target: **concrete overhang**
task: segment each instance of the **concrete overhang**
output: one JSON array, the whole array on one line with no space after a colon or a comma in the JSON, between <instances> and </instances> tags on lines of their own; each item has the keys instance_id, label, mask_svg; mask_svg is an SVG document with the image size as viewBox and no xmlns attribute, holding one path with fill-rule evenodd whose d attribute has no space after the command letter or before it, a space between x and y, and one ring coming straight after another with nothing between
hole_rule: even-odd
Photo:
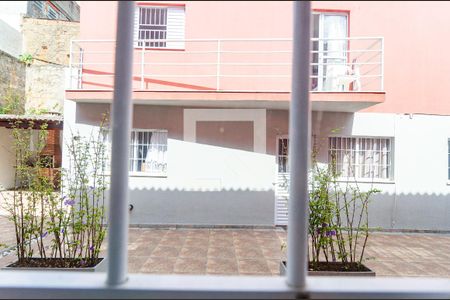
<instances>
[{"instance_id":1,"label":"concrete overhang","mask_svg":"<svg viewBox=\"0 0 450 300\"><path fill-rule=\"evenodd\" d=\"M288 109L291 96L289 92L226 92L204 91L134 91L132 97L135 104L182 106L197 107L215 107L248 108ZM383 102L385 101L385 92L311 92L310 97L313 111L355 112ZM113 90L66 90L66 99L86 103L111 103L113 96Z\"/></svg>"}]
</instances>

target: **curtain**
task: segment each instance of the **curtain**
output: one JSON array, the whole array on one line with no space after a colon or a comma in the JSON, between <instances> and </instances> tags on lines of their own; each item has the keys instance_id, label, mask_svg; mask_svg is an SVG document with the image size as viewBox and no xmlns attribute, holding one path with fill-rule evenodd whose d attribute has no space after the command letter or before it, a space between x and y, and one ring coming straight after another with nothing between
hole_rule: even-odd
<instances>
[{"instance_id":1,"label":"curtain","mask_svg":"<svg viewBox=\"0 0 450 300\"><path fill-rule=\"evenodd\" d=\"M347 38L347 17L342 15L324 15L323 28L323 47L324 53L323 60L325 64L324 69L324 90L338 90L337 77L346 74L347 68L347 40L340 38ZM334 39L340 39L338 40L332 40Z\"/></svg>"},{"instance_id":2,"label":"curtain","mask_svg":"<svg viewBox=\"0 0 450 300\"><path fill-rule=\"evenodd\" d=\"M160 131L152 132L148 150L146 154L145 161L145 172L150 173L165 173L167 170L167 132Z\"/></svg>"}]
</instances>

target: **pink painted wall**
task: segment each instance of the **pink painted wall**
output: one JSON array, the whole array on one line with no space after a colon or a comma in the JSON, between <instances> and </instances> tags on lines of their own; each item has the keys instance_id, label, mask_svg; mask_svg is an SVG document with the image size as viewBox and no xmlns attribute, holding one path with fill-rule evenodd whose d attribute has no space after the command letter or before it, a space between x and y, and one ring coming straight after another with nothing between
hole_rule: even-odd
<instances>
[{"instance_id":1,"label":"pink painted wall","mask_svg":"<svg viewBox=\"0 0 450 300\"><path fill-rule=\"evenodd\" d=\"M385 83L386 98L385 102L364 110L372 112L418 113L450 115L450 92L447 85L450 80L450 56L445 54L448 46L446 37L450 36L450 19L448 15L450 8L450 2L370 2L333 1L329 2L313 2L313 9L349 10L350 36L382 36L385 40ZM186 4L186 39L205 38L291 38L292 3L279 1L257 2L246 1L202 2L177 1ZM81 1L80 39L114 39L116 7L117 2L87 2Z\"/></svg>"}]
</instances>

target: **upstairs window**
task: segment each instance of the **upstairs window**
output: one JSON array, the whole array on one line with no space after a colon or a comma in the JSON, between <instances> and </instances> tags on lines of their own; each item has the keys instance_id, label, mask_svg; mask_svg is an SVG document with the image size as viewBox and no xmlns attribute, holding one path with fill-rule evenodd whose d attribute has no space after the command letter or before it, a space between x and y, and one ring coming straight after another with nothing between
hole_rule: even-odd
<instances>
[{"instance_id":1,"label":"upstairs window","mask_svg":"<svg viewBox=\"0 0 450 300\"><path fill-rule=\"evenodd\" d=\"M136 8L135 19L135 47L156 48L179 49L184 48L184 44L185 18L185 11L184 6L157 7L155 6L139 6Z\"/></svg>"},{"instance_id":2,"label":"upstairs window","mask_svg":"<svg viewBox=\"0 0 450 300\"><path fill-rule=\"evenodd\" d=\"M312 91L336 91L340 89L338 78L346 73L347 69L348 27L348 16L346 13L328 12L324 13L320 12L313 12L312 45Z\"/></svg>"}]
</instances>

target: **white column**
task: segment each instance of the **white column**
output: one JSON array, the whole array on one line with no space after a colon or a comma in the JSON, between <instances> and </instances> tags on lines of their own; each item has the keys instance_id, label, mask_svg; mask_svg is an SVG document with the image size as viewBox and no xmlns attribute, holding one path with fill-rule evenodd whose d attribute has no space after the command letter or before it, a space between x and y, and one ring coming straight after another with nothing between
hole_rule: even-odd
<instances>
[{"instance_id":1,"label":"white column","mask_svg":"<svg viewBox=\"0 0 450 300\"><path fill-rule=\"evenodd\" d=\"M302 289L305 287L307 271L308 231L308 172L310 156L311 117L309 100L310 78L310 1L294 1L293 42L292 85L292 97L290 105L289 130L290 145L289 150L290 176L290 186L288 206L287 266L287 285Z\"/></svg>"},{"instance_id":2,"label":"white column","mask_svg":"<svg viewBox=\"0 0 450 300\"><path fill-rule=\"evenodd\" d=\"M107 284L114 286L122 284L127 281L127 262L128 226L128 176L129 154L129 145L132 114L132 78L133 56L133 41L134 11L135 5L134 1L118 1L118 14L115 63L114 94L112 105L112 116L111 120L112 130L111 176L110 189L110 206L108 224L108 260L109 258Z\"/></svg>"}]
</instances>

